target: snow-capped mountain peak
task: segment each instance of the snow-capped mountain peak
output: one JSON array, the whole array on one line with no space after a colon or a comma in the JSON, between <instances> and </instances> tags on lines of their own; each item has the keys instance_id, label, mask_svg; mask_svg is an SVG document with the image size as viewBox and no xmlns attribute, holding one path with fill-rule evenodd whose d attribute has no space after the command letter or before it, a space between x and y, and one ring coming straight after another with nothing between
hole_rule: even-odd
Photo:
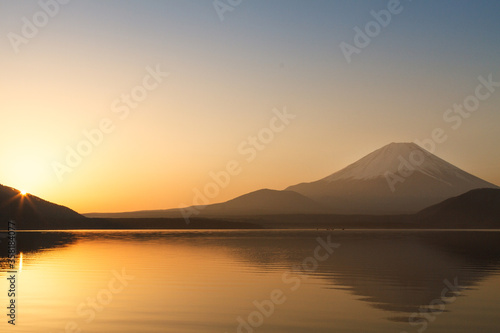
<instances>
[{"instance_id":1,"label":"snow-capped mountain peak","mask_svg":"<svg viewBox=\"0 0 500 333\"><path fill-rule=\"evenodd\" d=\"M445 161L422 148L414 143L391 143L369 154L356 162L322 180L329 182L342 179L347 179L366 180L381 177L385 177L389 174L408 174L412 172L419 172L426 175L446 183L450 182L449 177L458 177L468 181L475 181L477 178Z\"/></svg>"},{"instance_id":2,"label":"snow-capped mountain peak","mask_svg":"<svg viewBox=\"0 0 500 333\"><path fill-rule=\"evenodd\" d=\"M414 143L392 143L376 150L343 169L315 182L303 183L288 187L287 190L294 191L330 207L339 213L351 214L396 213L412 213L448 198L462 194L470 190L480 188L498 188L497 186L472 175L445 161Z\"/></svg>"}]
</instances>

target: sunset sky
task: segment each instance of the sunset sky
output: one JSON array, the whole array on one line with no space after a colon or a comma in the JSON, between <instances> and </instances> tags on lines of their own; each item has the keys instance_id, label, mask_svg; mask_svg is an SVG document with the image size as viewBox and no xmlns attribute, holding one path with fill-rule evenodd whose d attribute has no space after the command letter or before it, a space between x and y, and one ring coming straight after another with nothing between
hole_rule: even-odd
<instances>
[{"instance_id":1,"label":"sunset sky","mask_svg":"<svg viewBox=\"0 0 500 333\"><path fill-rule=\"evenodd\" d=\"M443 128L448 140L437 145L434 154L487 181L500 185L500 85L478 88L485 79L500 83L500 1L429 0L403 1L396 8L393 1L344 1L244 0L234 7L222 0L216 9L212 1L124 1L74 0L62 5L54 0L30 1L0 1L0 107L1 111L0 182L85 213L173 208L192 204L195 189L201 189L232 161L238 162L238 171L210 202L224 201L260 188L282 189L293 184L321 179L388 143L429 139L434 129ZM342 42L355 46L355 26L363 30L367 27L380 27L348 62L341 48ZM473 101L478 89L482 97L476 111L462 115L446 112L456 104ZM69 167L67 162L68 148L76 151L79 147L89 154ZM371 12L389 12L389 7L397 11L382 27ZM96 144L89 143L84 131L91 133ZM266 142L251 142L260 135ZM101 127L102 137L92 130ZM72 172L61 172L63 164Z\"/></svg>"}]
</instances>

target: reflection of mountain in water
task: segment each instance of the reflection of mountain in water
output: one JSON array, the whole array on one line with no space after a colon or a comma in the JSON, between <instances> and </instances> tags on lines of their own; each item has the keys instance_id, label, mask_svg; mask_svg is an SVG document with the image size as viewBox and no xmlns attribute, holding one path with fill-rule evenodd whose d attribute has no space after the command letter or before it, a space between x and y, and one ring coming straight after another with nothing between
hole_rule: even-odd
<instances>
[{"instance_id":1,"label":"reflection of mountain in water","mask_svg":"<svg viewBox=\"0 0 500 333\"><path fill-rule=\"evenodd\" d=\"M440 298L445 285L444 280L452 282L456 279L461 287L471 288L500 268L500 233L475 231L418 231L339 231L331 233L332 241L341 245L327 261L321 263L316 271L308 274L324 280L333 288L347 289L362 300L377 308L392 312L390 320L407 321L410 314L418 311L419 307L429 305L431 301ZM206 245L224 247L235 256L265 272L273 270L288 270L295 266L300 265L304 259L312 255L317 243L314 239L319 236L325 238L328 234L319 232L281 232L268 233L241 233L237 236L212 238L206 239L200 238L196 240L196 246ZM452 293L446 295L452 297Z\"/></svg>"},{"instance_id":2,"label":"reflection of mountain in water","mask_svg":"<svg viewBox=\"0 0 500 333\"><path fill-rule=\"evenodd\" d=\"M408 313L418 312L419 306L427 306L434 300L440 298L445 285L444 280L453 281L457 279L460 286L468 288L472 287L499 268L500 258L500 233L462 232L433 232L429 233L412 233L408 234L380 233L368 240L365 235L357 239L349 237L337 239L342 244L342 249L330 264L321 267L319 273L333 281L337 285L344 286L377 308L400 313L392 319L408 321Z\"/></svg>"}]
</instances>

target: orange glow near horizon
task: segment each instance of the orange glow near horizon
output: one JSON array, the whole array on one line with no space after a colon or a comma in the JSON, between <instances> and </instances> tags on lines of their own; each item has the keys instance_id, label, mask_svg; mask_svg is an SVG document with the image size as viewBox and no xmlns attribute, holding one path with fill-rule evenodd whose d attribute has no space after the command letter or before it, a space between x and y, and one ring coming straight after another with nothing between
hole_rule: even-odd
<instances>
[{"instance_id":1,"label":"orange glow near horizon","mask_svg":"<svg viewBox=\"0 0 500 333\"><path fill-rule=\"evenodd\" d=\"M466 118L458 118L462 125L455 130L456 123L443 121L443 113L475 92L479 76L487 77L491 72L493 82L500 80L496 72L497 36L491 33L489 43L480 43L484 50L476 54L477 40L486 37L497 20L481 22L468 34L458 34L451 26L441 31L450 34L441 38L475 37L455 44L463 49L448 48L444 43L415 46L414 41L428 41L427 26L411 28L408 36L391 25L392 33L377 39L348 65L338 44L354 37L352 27L373 9L371 2L361 2L349 11L347 3L334 1L294 2L287 11L268 10L275 6L265 1L253 3L256 9L231 14L232 18L222 25L211 4L182 1L128 2L126 6L118 6L113 2L84 2L73 5L26 45L22 44L18 55L9 45L0 55L3 66L0 81L2 120L0 155L0 184L28 190L30 194L70 208L80 213L166 209L192 205L196 193L213 180L210 174L219 174L231 160L239 161L241 170L209 203L223 202L262 188L281 190L292 185L321 179L391 142L410 142L428 139L435 128L444 129L448 139L437 148L436 155L472 174L495 184L500 184L500 157L498 153L500 89L480 103L478 110ZM19 31L22 17L29 17L30 7L22 2L2 2L6 31ZM286 127L273 122L278 131L268 132L274 109L286 108L294 117ZM240 146L246 153L260 132L267 143L254 145L255 156L237 151ZM66 166L59 178L54 163ZM164 13L171 13L173 19L165 19ZM157 70L171 75L159 77ZM446 17L443 22L458 23ZM433 1L420 6L435 6Z\"/></svg>"}]
</instances>

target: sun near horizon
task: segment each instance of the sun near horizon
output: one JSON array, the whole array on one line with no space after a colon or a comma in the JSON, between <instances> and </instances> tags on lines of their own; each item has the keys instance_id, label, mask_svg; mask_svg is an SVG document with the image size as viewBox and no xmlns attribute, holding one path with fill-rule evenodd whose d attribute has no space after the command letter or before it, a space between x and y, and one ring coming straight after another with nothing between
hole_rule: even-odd
<instances>
[{"instance_id":1,"label":"sun near horizon","mask_svg":"<svg viewBox=\"0 0 500 333\"><path fill-rule=\"evenodd\" d=\"M401 2L403 10L347 62L341 45L359 40L353 27L364 27L373 10L382 10L387 2L306 1L249 1L226 13L222 22L211 1L128 1L119 4L95 0L70 3L32 38L14 48L8 38L3 38L1 61L5 65L0 76L2 118L0 183L27 190L37 196L82 212L104 211L109 212L173 208L192 204L194 193L229 168L235 175L210 201L219 203L262 188L281 189L327 176L390 142L426 140L442 129L446 140L437 146L436 155L470 173L495 184L500 184L500 156L497 152L500 96L498 62L500 56L498 2ZM23 32L23 17L40 9L34 4L12 1L2 4L4 35ZM479 92L478 106L473 96ZM453 108L465 103L467 108Z\"/></svg>"}]
</instances>

